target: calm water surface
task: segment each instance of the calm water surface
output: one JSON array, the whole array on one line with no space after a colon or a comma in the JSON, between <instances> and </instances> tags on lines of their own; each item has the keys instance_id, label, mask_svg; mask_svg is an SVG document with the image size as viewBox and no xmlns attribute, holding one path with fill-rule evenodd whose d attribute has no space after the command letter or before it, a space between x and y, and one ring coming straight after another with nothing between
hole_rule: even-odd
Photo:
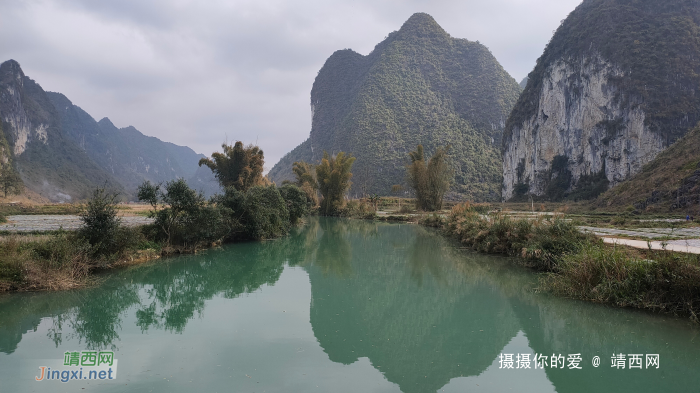
<instances>
[{"instance_id":1,"label":"calm water surface","mask_svg":"<svg viewBox=\"0 0 700 393\"><path fill-rule=\"evenodd\" d=\"M678 392L700 391L700 330L684 320L556 298L534 293L537 277L528 271L510 266L507 260L466 252L433 232L417 226L315 218L288 238L269 242L237 244L193 256L181 257L111 273L98 288L60 293L13 294L0 297L0 392L124 391L157 392ZM51 361L62 364L65 351L113 350L119 366L116 380L34 381L41 365ZM559 355L581 354L580 369L501 369L500 354ZM659 354L659 369L611 368L612 354ZM600 356L600 367L592 367L593 356Z\"/></svg>"}]
</instances>

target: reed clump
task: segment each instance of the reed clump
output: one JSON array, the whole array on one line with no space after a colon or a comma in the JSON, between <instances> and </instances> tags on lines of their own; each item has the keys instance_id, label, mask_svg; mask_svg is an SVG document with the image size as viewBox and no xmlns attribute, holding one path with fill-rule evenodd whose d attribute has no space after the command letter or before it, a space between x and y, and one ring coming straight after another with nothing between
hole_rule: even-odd
<instances>
[{"instance_id":1,"label":"reed clump","mask_svg":"<svg viewBox=\"0 0 700 393\"><path fill-rule=\"evenodd\" d=\"M597 302L613 304L617 306L639 308L690 316L694 321L698 321L697 315L700 311L700 256L692 254L684 254L665 251L653 251L635 252L625 247L606 245L599 243L583 244L577 253L563 256L558 265L558 272L547 275L543 278L541 288L562 296Z\"/></svg>"},{"instance_id":2,"label":"reed clump","mask_svg":"<svg viewBox=\"0 0 700 393\"><path fill-rule=\"evenodd\" d=\"M447 233L456 237L464 244L480 252L504 254L515 257L525 264L544 272L541 278L539 290L548 291L561 296L615 305L621 307L631 307L688 316L697 323L700 310L700 255L677 253L666 251L638 250L622 246L607 245L594 236L581 233L573 222L566 220L561 216L532 218L514 218L500 213L489 215L480 214L468 203L455 206L448 217L444 227Z\"/></svg>"},{"instance_id":3,"label":"reed clump","mask_svg":"<svg viewBox=\"0 0 700 393\"><path fill-rule=\"evenodd\" d=\"M519 257L526 264L539 270L550 271L556 270L558 262L563 255L577 252L583 243L596 240L590 236L581 233L574 224L560 216L541 216L532 219L522 218L513 218L503 213L487 214L480 213L481 209L477 209L468 202L454 207L447 219L444 227L448 234L455 236L464 244L473 249L481 252Z\"/></svg>"}]
</instances>

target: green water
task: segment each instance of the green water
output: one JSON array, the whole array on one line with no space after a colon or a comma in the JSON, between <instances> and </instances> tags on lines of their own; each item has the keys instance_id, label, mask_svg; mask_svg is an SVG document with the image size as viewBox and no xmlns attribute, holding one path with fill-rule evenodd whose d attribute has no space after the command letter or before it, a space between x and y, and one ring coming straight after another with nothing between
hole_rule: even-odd
<instances>
[{"instance_id":1,"label":"green water","mask_svg":"<svg viewBox=\"0 0 700 393\"><path fill-rule=\"evenodd\" d=\"M685 320L551 297L532 292L538 277L526 270L510 266L507 259L479 255L461 249L432 231L417 226L315 218L287 238L269 242L237 244L191 256L180 257L110 273L98 287L81 291L3 295L0 299L0 392L48 391L233 392L686 392L700 390L700 330ZM65 351L111 350L118 361L118 376L112 380L35 381L41 364L62 363ZM546 354L581 354L580 369L500 369L499 354ZM612 354L659 354L659 368L619 369L610 367ZM601 357L600 367L592 367L593 356Z\"/></svg>"}]
</instances>

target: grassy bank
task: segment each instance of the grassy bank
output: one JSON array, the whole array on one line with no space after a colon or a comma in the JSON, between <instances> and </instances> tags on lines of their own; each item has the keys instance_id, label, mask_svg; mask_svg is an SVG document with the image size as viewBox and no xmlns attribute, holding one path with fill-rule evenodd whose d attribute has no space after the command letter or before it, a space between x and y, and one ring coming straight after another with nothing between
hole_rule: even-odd
<instances>
[{"instance_id":1,"label":"grassy bank","mask_svg":"<svg viewBox=\"0 0 700 393\"><path fill-rule=\"evenodd\" d=\"M148 215L153 218L153 224L135 228L124 227L118 215L117 196L108 194L102 189L97 189L92 198L79 211L84 226L74 232L59 231L50 235L12 235L0 236L0 291L25 290L55 290L76 288L90 283L94 272L161 256L179 253L189 253L226 242L269 239L283 236L309 212L309 202L303 191L292 185L287 185L280 188L273 186L252 186L244 192L231 187L208 201L180 179L166 183L163 187L145 182L139 190L139 198L148 201L151 208Z\"/></svg>"},{"instance_id":2,"label":"grassy bank","mask_svg":"<svg viewBox=\"0 0 700 393\"><path fill-rule=\"evenodd\" d=\"M14 234L0 237L0 291L35 290L61 290L77 288L94 283L93 273L131 263L158 258L163 250L159 245L148 241L140 228L120 228L116 247L108 254L98 253L96 248L77 232L60 231L46 235Z\"/></svg>"},{"instance_id":3,"label":"grassy bank","mask_svg":"<svg viewBox=\"0 0 700 393\"><path fill-rule=\"evenodd\" d=\"M697 315L700 311L700 256L663 251L637 250L620 246L606 245L597 237L580 233L572 221L566 220L562 216L540 217L536 219L514 218L500 213L489 215L482 214L469 204L455 206L442 225L447 234L455 237L468 247L481 252L503 254L516 257L519 262L543 272L540 289L567 297L611 304L622 307L631 307L688 316L697 322Z\"/></svg>"}]
</instances>

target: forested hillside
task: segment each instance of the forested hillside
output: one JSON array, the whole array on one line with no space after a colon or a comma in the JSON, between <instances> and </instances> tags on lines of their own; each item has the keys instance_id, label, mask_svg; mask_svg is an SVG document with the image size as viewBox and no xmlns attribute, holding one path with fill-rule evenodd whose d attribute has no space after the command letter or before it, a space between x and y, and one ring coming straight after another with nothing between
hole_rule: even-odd
<instances>
[{"instance_id":1,"label":"forested hillside","mask_svg":"<svg viewBox=\"0 0 700 393\"><path fill-rule=\"evenodd\" d=\"M318 162L325 150L332 154L343 150L358 158L353 167L353 195L368 193L389 194L393 184L405 184L408 153L422 143L429 157L440 146L451 145L451 160L456 173L454 191L474 200L494 200L500 198L501 168L500 142L505 121L520 92L518 84L500 65L487 48L480 43L451 37L428 14L415 14L397 31L393 32L368 55L364 56L348 49L335 52L326 62L316 78L311 93L312 128L309 139L285 156L269 173L272 180L278 182L291 178L291 168L294 161Z\"/></svg>"}]
</instances>

